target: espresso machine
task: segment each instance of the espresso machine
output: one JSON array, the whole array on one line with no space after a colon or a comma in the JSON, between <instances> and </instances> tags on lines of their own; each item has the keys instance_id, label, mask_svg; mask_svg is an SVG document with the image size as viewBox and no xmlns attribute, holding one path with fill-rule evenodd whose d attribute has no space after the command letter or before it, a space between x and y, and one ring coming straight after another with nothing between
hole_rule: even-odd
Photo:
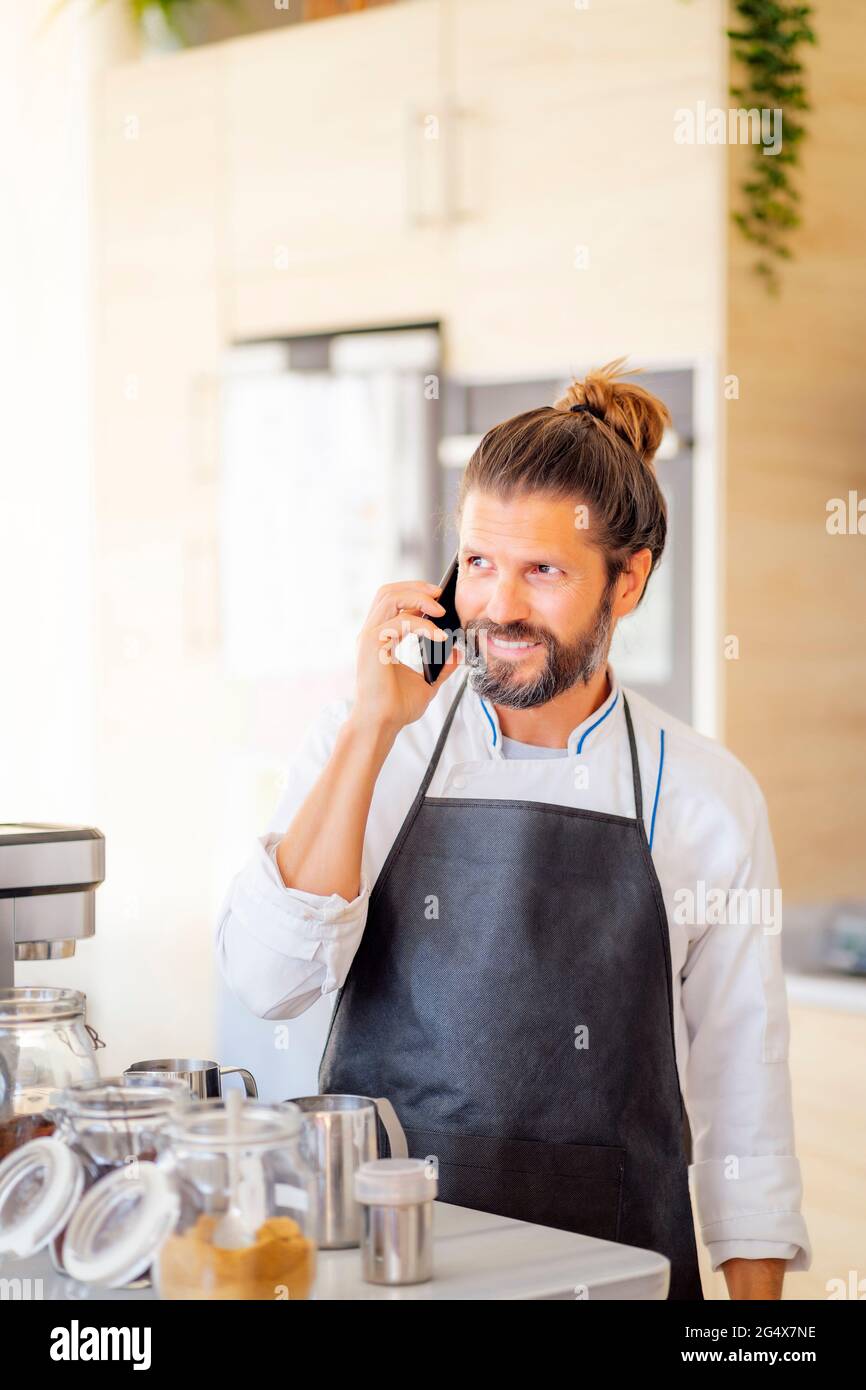
<instances>
[{"instance_id":1,"label":"espresso machine","mask_svg":"<svg viewBox=\"0 0 866 1390\"><path fill-rule=\"evenodd\" d=\"M14 986L14 967L17 960L48 960L72 957L78 940L95 935L95 891L105 876L105 842L101 831L87 826L40 823L0 823L0 989Z\"/></svg>"}]
</instances>

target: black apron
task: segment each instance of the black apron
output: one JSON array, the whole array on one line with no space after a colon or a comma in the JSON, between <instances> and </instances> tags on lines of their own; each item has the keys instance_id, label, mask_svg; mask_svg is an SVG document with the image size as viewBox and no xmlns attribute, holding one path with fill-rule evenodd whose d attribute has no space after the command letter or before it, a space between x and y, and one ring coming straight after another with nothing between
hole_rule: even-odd
<instances>
[{"instance_id":1,"label":"black apron","mask_svg":"<svg viewBox=\"0 0 866 1390\"><path fill-rule=\"evenodd\" d=\"M319 1070L319 1092L383 1096L392 1102L406 1133L410 1157L437 1156L440 1201L658 1251L671 1261L670 1299L702 1299L688 1182L687 1125L675 1057L670 946L666 914L643 823L641 783L631 715L623 694L634 782L636 818L522 800L426 797L468 676L451 705L421 785L371 893L365 929L345 983L338 994ZM380 1153L390 1152L380 1125Z\"/></svg>"}]
</instances>

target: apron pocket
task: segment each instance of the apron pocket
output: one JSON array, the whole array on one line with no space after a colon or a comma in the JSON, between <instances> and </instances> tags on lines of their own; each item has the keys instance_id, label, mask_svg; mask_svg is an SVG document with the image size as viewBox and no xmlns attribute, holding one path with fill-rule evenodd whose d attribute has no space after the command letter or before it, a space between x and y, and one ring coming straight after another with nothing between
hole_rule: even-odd
<instances>
[{"instance_id":1,"label":"apron pocket","mask_svg":"<svg viewBox=\"0 0 866 1390\"><path fill-rule=\"evenodd\" d=\"M432 1131L405 1129L410 1157L434 1157L438 1162L438 1200L481 1211L613 1241L618 1239L621 1199L626 1152L622 1147L528 1141Z\"/></svg>"}]
</instances>

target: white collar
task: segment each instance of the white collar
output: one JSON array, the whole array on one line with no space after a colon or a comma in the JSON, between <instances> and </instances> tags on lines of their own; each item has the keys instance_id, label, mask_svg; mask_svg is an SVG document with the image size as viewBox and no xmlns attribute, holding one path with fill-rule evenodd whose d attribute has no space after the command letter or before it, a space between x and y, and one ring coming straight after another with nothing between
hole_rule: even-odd
<instances>
[{"instance_id":1,"label":"white collar","mask_svg":"<svg viewBox=\"0 0 866 1390\"><path fill-rule=\"evenodd\" d=\"M607 671L611 687L609 694L602 705L571 731L567 741L566 750L569 755L576 756L590 747L595 747L599 741L609 735L616 721L611 716L614 710L622 707L621 690L612 664L608 662ZM465 693L473 703L472 717L478 720L483 728L486 748L491 757L502 758L502 734L495 706L475 693L470 685Z\"/></svg>"}]
</instances>

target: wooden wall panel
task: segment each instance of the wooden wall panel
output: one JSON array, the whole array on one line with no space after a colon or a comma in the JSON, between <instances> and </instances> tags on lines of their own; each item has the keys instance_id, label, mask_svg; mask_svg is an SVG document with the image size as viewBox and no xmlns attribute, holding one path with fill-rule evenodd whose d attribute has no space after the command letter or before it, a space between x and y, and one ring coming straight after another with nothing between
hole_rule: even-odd
<instances>
[{"instance_id":1,"label":"wooden wall panel","mask_svg":"<svg viewBox=\"0 0 866 1390\"><path fill-rule=\"evenodd\" d=\"M817 5L818 47L807 54L812 107L800 181L804 224L794 238L795 260L782 270L782 297L773 301L749 269L754 254L733 226L729 234L728 371L739 377L740 397L726 404L727 448L726 631L740 638L740 658L725 665L726 742L756 774L768 798L785 891L791 901L866 894L866 535L827 535L826 502L853 489L866 498L866 342L862 325L866 295L866 181L863 176L866 106L862 69L866 40L866 10L855 0ZM729 165L731 199L745 167L746 150L731 147Z\"/></svg>"}]
</instances>

